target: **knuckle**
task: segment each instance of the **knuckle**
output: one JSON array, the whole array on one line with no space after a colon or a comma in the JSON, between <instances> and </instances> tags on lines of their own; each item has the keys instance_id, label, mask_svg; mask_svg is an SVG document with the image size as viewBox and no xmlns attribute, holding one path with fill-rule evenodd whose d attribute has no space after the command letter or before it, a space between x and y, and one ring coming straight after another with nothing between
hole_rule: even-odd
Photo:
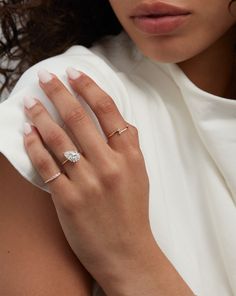
<instances>
[{"instance_id":1,"label":"knuckle","mask_svg":"<svg viewBox=\"0 0 236 296\"><path fill-rule=\"evenodd\" d=\"M30 149L37 144L37 141L35 136L33 135L29 136L31 137L27 137L26 142L25 141L27 149Z\"/></svg>"},{"instance_id":2,"label":"knuckle","mask_svg":"<svg viewBox=\"0 0 236 296\"><path fill-rule=\"evenodd\" d=\"M63 142L64 144L64 139L63 135L60 132L56 131L50 131L50 132L46 138L45 140L48 145L54 147L58 147L62 146Z\"/></svg>"},{"instance_id":3,"label":"knuckle","mask_svg":"<svg viewBox=\"0 0 236 296\"><path fill-rule=\"evenodd\" d=\"M70 126L80 122L86 119L87 117L87 115L85 111L82 106L76 106L74 109L69 112L68 113L65 117L65 123Z\"/></svg>"},{"instance_id":4,"label":"knuckle","mask_svg":"<svg viewBox=\"0 0 236 296\"><path fill-rule=\"evenodd\" d=\"M137 172L139 172L141 167L143 167L144 164L145 166L145 161L142 153L140 148L135 148L126 150L126 152L124 156L126 160L126 169L129 170Z\"/></svg>"},{"instance_id":5,"label":"knuckle","mask_svg":"<svg viewBox=\"0 0 236 296\"><path fill-rule=\"evenodd\" d=\"M133 136L138 137L139 132L138 131L138 130L135 126L131 125L129 125L130 131Z\"/></svg>"},{"instance_id":6,"label":"knuckle","mask_svg":"<svg viewBox=\"0 0 236 296\"><path fill-rule=\"evenodd\" d=\"M42 115L45 111L45 109L42 104L38 103L37 103L35 107L32 109L31 113L31 117L34 119L36 119Z\"/></svg>"},{"instance_id":7,"label":"knuckle","mask_svg":"<svg viewBox=\"0 0 236 296\"><path fill-rule=\"evenodd\" d=\"M53 82L47 86L47 94L50 98L50 96L54 96L60 94L62 91L62 86L58 81L54 80L53 81Z\"/></svg>"},{"instance_id":8,"label":"knuckle","mask_svg":"<svg viewBox=\"0 0 236 296\"><path fill-rule=\"evenodd\" d=\"M75 189L71 191L69 195L67 193L67 197L64 200L64 206L69 210L73 211L78 209L79 205L80 205L82 200L81 199L79 196L78 191Z\"/></svg>"},{"instance_id":9,"label":"knuckle","mask_svg":"<svg viewBox=\"0 0 236 296\"><path fill-rule=\"evenodd\" d=\"M119 182L121 177L122 171L119 165L113 163L108 165L107 165L102 169L101 170L101 176L102 180L105 185L111 185L113 186Z\"/></svg>"},{"instance_id":10,"label":"knuckle","mask_svg":"<svg viewBox=\"0 0 236 296\"><path fill-rule=\"evenodd\" d=\"M135 149L139 151L140 151L139 137L139 133L137 128L133 126L130 126L129 124L129 132L130 136L129 139L129 143L128 143L126 148L128 149L126 150L131 150L131 152L134 148Z\"/></svg>"},{"instance_id":11,"label":"knuckle","mask_svg":"<svg viewBox=\"0 0 236 296\"><path fill-rule=\"evenodd\" d=\"M80 79L80 82L79 89L82 93L83 92L88 89L90 89L94 86L94 82L87 76L86 75L82 75Z\"/></svg>"},{"instance_id":12,"label":"knuckle","mask_svg":"<svg viewBox=\"0 0 236 296\"><path fill-rule=\"evenodd\" d=\"M93 196L99 196L101 192L101 186L100 182L95 178L91 177L87 179L86 189L87 193L90 197Z\"/></svg>"},{"instance_id":13,"label":"knuckle","mask_svg":"<svg viewBox=\"0 0 236 296\"><path fill-rule=\"evenodd\" d=\"M51 167L50 163L46 157L44 157L40 156L42 157L37 157L35 160L35 165L42 174L42 172L45 173L50 172Z\"/></svg>"},{"instance_id":14,"label":"knuckle","mask_svg":"<svg viewBox=\"0 0 236 296\"><path fill-rule=\"evenodd\" d=\"M91 177L86 179L86 180L78 191L78 188L75 187L74 189L70 190L70 193L67 192L66 198L63 198L63 201L60 203L63 204L63 208L72 213L75 212L78 216L78 211L82 209L84 209L89 206L91 200L96 200L103 197L104 193L101 186L100 182L93 177Z\"/></svg>"},{"instance_id":15,"label":"knuckle","mask_svg":"<svg viewBox=\"0 0 236 296\"><path fill-rule=\"evenodd\" d=\"M131 149L130 150L128 154L129 154L129 159L136 163L142 162L143 160L143 156L140 150L141 149L133 149L135 148Z\"/></svg>"},{"instance_id":16,"label":"knuckle","mask_svg":"<svg viewBox=\"0 0 236 296\"><path fill-rule=\"evenodd\" d=\"M64 196L66 197L61 198L60 201L60 205L67 214L72 215L75 213L78 214L78 210L80 209L81 199L78 195L78 192L72 188L70 191L70 193L68 196L68 191ZM61 194L61 193L62 192L58 193Z\"/></svg>"},{"instance_id":17,"label":"knuckle","mask_svg":"<svg viewBox=\"0 0 236 296\"><path fill-rule=\"evenodd\" d=\"M97 102L94 107L95 111L99 114L114 113L116 110L116 106L113 100L107 95L105 95L105 97Z\"/></svg>"}]
</instances>

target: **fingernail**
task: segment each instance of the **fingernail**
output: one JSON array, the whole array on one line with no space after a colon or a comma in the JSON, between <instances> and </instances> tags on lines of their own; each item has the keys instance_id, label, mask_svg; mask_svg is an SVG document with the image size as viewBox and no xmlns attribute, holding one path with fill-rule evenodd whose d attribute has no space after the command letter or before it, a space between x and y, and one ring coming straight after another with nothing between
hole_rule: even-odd
<instances>
[{"instance_id":1,"label":"fingernail","mask_svg":"<svg viewBox=\"0 0 236 296\"><path fill-rule=\"evenodd\" d=\"M24 133L25 135L29 135L32 131L31 125L29 123L25 122L24 127Z\"/></svg>"},{"instance_id":2,"label":"fingernail","mask_svg":"<svg viewBox=\"0 0 236 296\"><path fill-rule=\"evenodd\" d=\"M25 96L23 99L24 103L24 106L28 109L32 108L36 103L36 101L33 97L29 96Z\"/></svg>"},{"instance_id":3,"label":"fingernail","mask_svg":"<svg viewBox=\"0 0 236 296\"><path fill-rule=\"evenodd\" d=\"M66 70L66 72L68 76L71 80L75 80L79 78L81 75L81 73L75 69L71 67L68 67Z\"/></svg>"},{"instance_id":4,"label":"fingernail","mask_svg":"<svg viewBox=\"0 0 236 296\"><path fill-rule=\"evenodd\" d=\"M45 83L47 83L51 81L53 77L47 70L43 69L42 69L38 71L38 75L40 82Z\"/></svg>"}]
</instances>

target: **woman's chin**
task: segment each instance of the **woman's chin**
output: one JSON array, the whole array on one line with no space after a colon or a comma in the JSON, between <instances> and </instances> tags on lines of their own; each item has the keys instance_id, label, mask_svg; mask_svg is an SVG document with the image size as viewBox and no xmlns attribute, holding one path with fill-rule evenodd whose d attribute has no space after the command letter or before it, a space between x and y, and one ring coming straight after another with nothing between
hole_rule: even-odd
<instances>
[{"instance_id":1,"label":"woman's chin","mask_svg":"<svg viewBox=\"0 0 236 296\"><path fill-rule=\"evenodd\" d=\"M181 50L178 51L174 46L171 48L155 48L155 46L153 47L147 48L139 47L139 49L143 54L145 56L148 58L157 62L164 63L180 63L186 61L190 59L194 56L191 52L188 52Z\"/></svg>"}]
</instances>

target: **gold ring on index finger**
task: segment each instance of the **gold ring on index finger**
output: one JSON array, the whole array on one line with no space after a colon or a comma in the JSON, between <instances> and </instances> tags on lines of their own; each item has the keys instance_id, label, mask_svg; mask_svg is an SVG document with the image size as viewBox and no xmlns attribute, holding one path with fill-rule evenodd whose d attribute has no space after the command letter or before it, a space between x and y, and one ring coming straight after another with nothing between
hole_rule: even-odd
<instances>
[{"instance_id":1,"label":"gold ring on index finger","mask_svg":"<svg viewBox=\"0 0 236 296\"><path fill-rule=\"evenodd\" d=\"M62 173L59 171L59 172L55 174L51 177L43 182L45 183L43 184L47 184L53 181L59 177Z\"/></svg>"}]
</instances>

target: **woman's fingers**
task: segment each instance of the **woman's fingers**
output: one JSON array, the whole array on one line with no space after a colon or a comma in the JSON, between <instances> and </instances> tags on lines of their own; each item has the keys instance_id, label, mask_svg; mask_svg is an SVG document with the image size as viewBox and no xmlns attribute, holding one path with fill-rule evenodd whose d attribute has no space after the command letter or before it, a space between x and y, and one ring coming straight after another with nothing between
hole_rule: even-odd
<instances>
[{"instance_id":1,"label":"woman's fingers","mask_svg":"<svg viewBox=\"0 0 236 296\"><path fill-rule=\"evenodd\" d=\"M112 98L103 91L91 78L84 74L82 74L76 70L72 68L68 68L67 71L70 83L75 92L82 96L96 115L102 128L104 132L107 136L111 134L114 131L118 129L128 131L125 136L122 133L122 137L119 137L119 133L115 133L112 137L112 141L109 140L109 143L112 148L117 149L121 148L123 151L127 144L127 141L129 141L129 136L130 134L128 130L126 130L127 123L122 116Z\"/></svg>"},{"instance_id":2,"label":"woman's fingers","mask_svg":"<svg viewBox=\"0 0 236 296\"><path fill-rule=\"evenodd\" d=\"M46 94L54 104L66 125L72 132L78 142L86 157L90 160L96 163L100 161L105 159L110 151L111 150L97 130L97 129L91 119L78 101L68 90L61 81L51 74L44 70L39 72L40 85Z\"/></svg>"},{"instance_id":3,"label":"woman's fingers","mask_svg":"<svg viewBox=\"0 0 236 296\"><path fill-rule=\"evenodd\" d=\"M48 185L52 193L55 193L61 190L64 192L70 185L70 181L64 174L60 174L60 169L54 159L46 149L43 144L38 133L37 133L36 129L31 126L26 122L24 131L25 135L24 140L25 147L34 167L35 167L37 171L44 181L45 182L49 180Z\"/></svg>"},{"instance_id":4,"label":"woman's fingers","mask_svg":"<svg viewBox=\"0 0 236 296\"><path fill-rule=\"evenodd\" d=\"M25 111L27 115L30 119L39 132L42 138L44 143L47 145L50 150L56 157L59 163L62 164L65 160L64 152L69 151L78 151L75 145L70 138L61 127L57 125L43 105L42 106L41 102L31 97L25 97L24 99ZM77 170L74 170L75 166L83 165L85 168L85 164L86 160L81 155L77 165L77 162L72 164L69 162L64 164L64 168L67 174L72 178L76 175L78 176Z\"/></svg>"}]
</instances>

